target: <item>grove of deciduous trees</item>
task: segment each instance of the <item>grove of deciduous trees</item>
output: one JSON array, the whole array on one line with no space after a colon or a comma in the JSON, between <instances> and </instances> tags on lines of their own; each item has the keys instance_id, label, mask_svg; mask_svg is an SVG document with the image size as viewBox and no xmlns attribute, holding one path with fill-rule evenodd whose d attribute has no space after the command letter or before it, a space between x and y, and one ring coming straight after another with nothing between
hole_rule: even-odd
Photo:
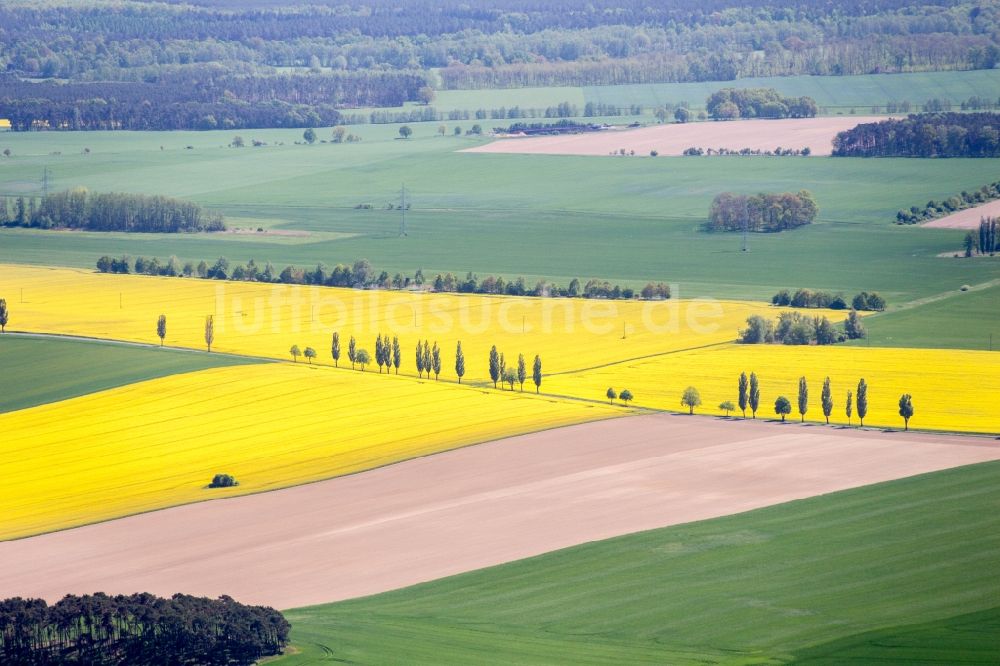
<instances>
[{"instance_id":1,"label":"grove of deciduous trees","mask_svg":"<svg viewBox=\"0 0 1000 666\"><path fill-rule=\"evenodd\" d=\"M811 193L805 189L797 193L762 193L755 195L748 195L724 192L717 195L712 202L706 227L707 231L741 231L745 228L751 232L774 232L786 230L812 223L818 213L818 207Z\"/></svg>"}]
</instances>

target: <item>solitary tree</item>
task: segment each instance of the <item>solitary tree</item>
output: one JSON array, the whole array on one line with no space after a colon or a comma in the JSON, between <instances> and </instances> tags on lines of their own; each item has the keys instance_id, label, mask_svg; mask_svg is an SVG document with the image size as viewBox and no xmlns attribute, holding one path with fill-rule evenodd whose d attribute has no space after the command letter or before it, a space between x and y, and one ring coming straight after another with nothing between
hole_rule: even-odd
<instances>
[{"instance_id":1,"label":"solitary tree","mask_svg":"<svg viewBox=\"0 0 1000 666\"><path fill-rule=\"evenodd\" d=\"M634 399L634 397L631 391L627 389L623 389L619 395L619 399L627 406L630 401Z\"/></svg>"},{"instance_id":2,"label":"solitary tree","mask_svg":"<svg viewBox=\"0 0 1000 666\"><path fill-rule=\"evenodd\" d=\"M309 364L311 365L313 360L316 356L316 351L311 347L307 346L303 352L303 356L308 359Z\"/></svg>"},{"instance_id":3,"label":"solitary tree","mask_svg":"<svg viewBox=\"0 0 1000 666\"><path fill-rule=\"evenodd\" d=\"M540 386L542 382L542 363L539 355L536 355L534 359L533 368L533 381L536 387L536 394L539 393Z\"/></svg>"},{"instance_id":4,"label":"solitary tree","mask_svg":"<svg viewBox=\"0 0 1000 666\"><path fill-rule=\"evenodd\" d=\"M404 139L408 139L412 134L412 129L407 125L402 125L398 131L400 136Z\"/></svg>"},{"instance_id":5,"label":"solitary tree","mask_svg":"<svg viewBox=\"0 0 1000 666\"><path fill-rule=\"evenodd\" d=\"M833 407L833 403L830 377L827 377L824 382L821 395L822 410L826 419L826 423L829 424L829 420Z\"/></svg>"},{"instance_id":6,"label":"solitary tree","mask_svg":"<svg viewBox=\"0 0 1000 666\"><path fill-rule=\"evenodd\" d=\"M348 358L351 363L353 369L355 368L355 364L357 361L357 354L356 341L353 335L349 341L348 354Z\"/></svg>"},{"instance_id":7,"label":"solitary tree","mask_svg":"<svg viewBox=\"0 0 1000 666\"><path fill-rule=\"evenodd\" d=\"M204 332L204 337L207 347L207 351L211 353L211 347L214 340L214 316L209 314L206 318Z\"/></svg>"},{"instance_id":8,"label":"solitary tree","mask_svg":"<svg viewBox=\"0 0 1000 666\"><path fill-rule=\"evenodd\" d=\"M904 418L904 430L908 430L908 421L913 416L914 412L911 396L910 394L903 394L899 400L899 414Z\"/></svg>"},{"instance_id":9,"label":"solitary tree","mask_svg":"<svg viewBox=\"0 0 1000 666\"><path fill-rule=\"evenodd\" d=\"M441 359L440 350L436 341L435 340L431 353L431 366L435 375L435 381L438 380L441 369Z\"/></svg>"},{"instance_id":10,"label":"solitary tree","mask_svg":"<svg viewBox=\"0 0 1000 666\"><path fill-rule=\"evenodd\" d=\"M701 405L701 399L698 390L692 386L688 386L682 395L681 404L689 408L689 414L693 414L694 408Z\"/></svg>"},{"instance_id":11,"label":"solitary tree","mask_svg":"<svg viewBox=\"0 0 1000 666\"><path fill-rule=\"evenodd\" d=\"M612 405L613 405L614 400L618 397L616 392L613 387L609 387L606 392L606 396L609 400Z\"/></svg>"},{"instance_id":12,"label":"solitary tree","mask_svg":"<svg viewBox=\"0 0 1000 666\"><path fill-rule=\"evenodd\" d=\"M499 354L494 344L491 348L489 355L489 374L491 379L496 387L501 375Z\"/></svg>"},{"instance_id":13,"label":"solitary tree","mask_svg":"<svg viewBox=\"0 0 1000 666\"><path fill-rule=\"evenodd\" d=\"M456 352L455 368L460 384L465 373L465 362L464 353L460 341L457 341Z\"/></svg>"},{"instance_id":14,"label":"solitary tree","mask_svg":"<svg viewBox=\"0 0 1000 666\"><path fill-rule=\"evenodd\" d=\"M744 417L745 419L745 413L748 403L748 393L749 385L747 376L745 372L741 372L738 384L738 403Z\"/></svg>"},{"instance_id":15,"label":"solitary tree","mask_svg":"<svg viewBox=\"0 0 1000 666\"><path fill-rule=\"evenodd\" d=\"M157 334L161 341L161 347L163 346L166 333L166 316L162 314L158 317L157 326Z\"/></svg>"},{"instance_id":16,"label":"solitary tree","mask_svg":"<svg viewBox=\"0 0 1000 666\"><path fill-rule=\"evenodd\" d=\"M398 374L399 368L401 364L401 348L399 342L398 337L394 335L392 343L392 360L395 370L395 374Z\"/></svg>"},{"instance_id":17,"label":"solitary tree","mask_svg":"<svg viewBox=\"0 0 1000 666\"><path fill-rule=\"evenodd\" d=\"M752 418L755 418L760 402L760 391L758 378L754 372L752 372L749 381L749 397L748 399L749 405L752 411Z\"/></svg>"},{"instance_id":18,"label":"solitary tree","mask_svg":"<svg viewBox=\"0 0 1000 666\"><path fill-rule=\"evenodd\" d=\"M371 362L371 358L369 353L364 349L359 349L356 353L356 361L360 366L363 373L366 366Z\"/></svg>"},{"instance_id":19,"label":"solitary tree","mask_svg":"<svg viewBox=\"0 0 1000 666\"><path fill-rule=\"evenodd\" d=\"M804 422L804 416L808 409L808 386L805 377L800 377L799 381L797 401L801 421Z\"/></svg>"},{"instance_id":20,"label":"solitary tree","mask_svg":"<svg viewBox=\"0 0 1000 666\"><path fill-rule=\"evenodd\" d=\"M861 427L863 427L864 423L864 419L867 414L868 409L867 388L866 381L862 378L858 384L856 395L856 407Z\"/></svg>"},{"instance_id":21,"label":"solitary tree","mask_svg":"<svg viewBox=\"0 0 1000 666\"><path fill-rule=\"evenodd\" d=\"M519 354L518 360L517 373L517 380L520 386L521 393L523 390L523 385L526 380L527 376L526 371L526 365L525 360L523 354Z\"/></svg>"},{"instance_id":22,"label":"solitary tree","mask_svg":"<svg viewBox=\"0 0 1000 666\"><path fill-rule=\"evenodd\" d=\"M289 352L293 359L293 362L297 362L297 358L301 355L300 349L297 344L291 346Z\"/></svg>"},{"instance_id":23,"label":"solitary tree","mask_svg":"<svg viewBox=\"0 0 1000 666\"><path fill-rule=\"evenodd\" d=\"M341 350L339 333L335 331L332 335L332 339L331 350L332 357L335 362L335 367L339 367L339 359L341 355Z\"/></svg>"},{"instance_id":24,"label":"solitary tree","mask_svg":"<svg viewBox=\"0 0 1000 666\"><path fill-rule=\"evenodd\" d=\"M787 415L791 413L791 402L784 396L779 396L775 402L775 413L781 416L782 423Z\"/></svg>"},{"instance_id":25,"label":"solitary tree","mask_svg":"<svg viewBox=\"0 0 1000 666\"><path fill-rule=\"evenodd\" d=\"M316 133L314 129L309 128L304 131L303 135L303 139L309 144L313 144L316 140Z\"/></svg>"},{"instance_id":26,"label":"solitary tree","mask_svg":"<svg viewBox=\"0 0 1000 666\"><path fill-rule=\"evenodd\" d=\"M848 420L848 424L851 425L851 421L853 405L853 393L849 390L846 397L845 412Z\"/></svg>"},{"instance_id":27,"label":"solitary tree","mask_svg":"<svg viewBox=\"0 0 1000 666\"><path fill-rule=\"evenodd\" d=\"M725 401L719 404L719 409L726 412L726 416L729 417L731 411L732 411L736 408L731 401Z\"/></svg>"}]
</instances>

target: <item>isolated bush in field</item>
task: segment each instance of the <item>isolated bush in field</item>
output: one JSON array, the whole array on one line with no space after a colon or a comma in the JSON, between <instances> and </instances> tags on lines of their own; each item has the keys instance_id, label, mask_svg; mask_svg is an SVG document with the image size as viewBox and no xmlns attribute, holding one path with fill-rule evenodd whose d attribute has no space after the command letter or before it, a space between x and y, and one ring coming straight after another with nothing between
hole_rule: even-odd
<instances>
[{"instance_id":1,"label":"isolated bush in field","mask_svg":"<svg viewBox=\"0 0 1000 666\"><path fill-rule=\"evenodd\" d=\"M238 481L232 476L228 474L215 474L209 486L211 488L219 488L234 487L239 485Z\"/></svg>"}]
</instances>

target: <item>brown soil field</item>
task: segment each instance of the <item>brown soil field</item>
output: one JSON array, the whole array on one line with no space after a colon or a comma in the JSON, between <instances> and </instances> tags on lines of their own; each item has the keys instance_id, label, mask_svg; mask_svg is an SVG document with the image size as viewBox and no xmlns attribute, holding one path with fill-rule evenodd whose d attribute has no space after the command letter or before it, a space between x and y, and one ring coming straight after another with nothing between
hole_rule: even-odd
<instances>
[{"instance_id":1,"label":"brown soil field","mask_svg":"<svg viewBox=\"0 0 1000 666\"><path fill-rule=\"evenodd\" d=\"M925 222L920 226L931 228L964 229L974 230L979 228L981 217L1000 217L1000 200L995 200L982 205L962 210L945 217Z\"/></svg>"},{"instance_id":2,"label":"brown soil field","mask_svg":"<svg viewBox=\"0 0 1000 666\"><path fill-rule=\"evenodd\" d=\"M623 148L628 152L634 150L637 156L648 156L653 149L663 156L681 155L685 149L692 147L711 148L772 150L777 147L800 149L809 147L813 155L831 155L832 141L837 133L850 129L859 124L885 120L886 117L838 116L800 119L764 120L748 120L721 122L674 123L629 130L612 130L582 134L504 139L460 152L574 155L608 155Z\"/></svg>"},{"instance_id":3,"label":"brown soil field","mask_svg":"<svg viewBox=\"0 0 1000 666\"><path fill-rule=\"evenodd\" d=\"M657 414L598 422L521 436L414 460L360 474L274 492L179 507L100 524L0 544L0 588L5 596L44 597L52 602L67 593L147 591L165 596L177 592L214 596L228 594L241 601L288 608L367 595L617 535L730 514L787 501L931 471L1000 458L1000 444L985 439Z\"/></svg>"}]
</instances>

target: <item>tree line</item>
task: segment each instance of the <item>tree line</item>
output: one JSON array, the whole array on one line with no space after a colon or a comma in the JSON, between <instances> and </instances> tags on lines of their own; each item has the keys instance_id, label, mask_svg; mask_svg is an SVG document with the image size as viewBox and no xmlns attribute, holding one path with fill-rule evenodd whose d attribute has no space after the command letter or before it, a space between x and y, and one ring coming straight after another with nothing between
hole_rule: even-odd
<instances>
[{"instance_id":1,"label":"tree line","mask_svg":"<svg viewBox=\"0 0 1000 666\"><path fill-rule=\"evenodd\" d=\"M785 148L778 146L772 150L762 149L753 149L746 147L741 149L689 147L684 150L682 154L685 156L701 156L705 155L710 156L714 155L723 156L762 156L775 157L797 156L806 157L811 155L811 149L807 146L801 149Z\"/></svg>"},{"instance_id":2,"label":"tree line","mask_svg":"<svg viewBox=\"0 0 1000 666\"><path fill-rule=\"evenodd\" d=\"M167 599L146 593L114 596L97 593L83 596L68 595L51 606L41 599L10 598L0 601L0 662L8 666L44 666L64 664L87 664L95 666L159 666L165 664L197 664L207 666L248 666L263 657L280 654L287 643L290 625L278 611L269 607L243 605L226 596L214 599L177 594Z\"/></svg>"},{"instance_id":3,"label":"tree line","mask_svg":"<svg viewBox=\"0 0 1000 666\"><path fill-rule=\"evenodd\" d=\"M748 195L725 192L716 195L711 204L706 230L711 231L741 231L745 229L752 232L776 232L791 229L812 223L815 219L819 209L811 193L805 189L797 193L761 193L754 195Z\"/></svg>"},{"instance_id":4,"label":"tree line","mask_svg":"<svg viewBox=\"0 0 1000 666\"><path fill-rule=\"evenodd\" d=\"M779 291L771 298L771 304L779 306L789 306L799 308L826 308L836 310L847 309L848 304L842 295L824 291L801 288L792 293L785 289ZM862 291L853 297L850 304L851 309L862 311L883 311L886 306L885 300L876 292Z\"/></svg>"},{"instance_id":5,"label":"tree line","mask_svg":"<svg viewBox=\"0 0 1000 666\"><path fill-rule=\"evenodd\" d=\"M207 279L356 288L371 288L389 290L428 289L438 292L545 297L604 299L624 299L665 300L671 297L670 285L662 282L648 283L638 291L599 279L589 279L585 284L575 277L564 287L543 279L530 286L522 276L510 281L491 275L481 278L470 271L462 280L450 273L436 275L428 280L420 268L411 277L398 272L390 276L386 270L377 272L367 259L356 260L352 265L338 264L331 269L322 263L309 270L287 266L279 272L270 261L260 266L253 258L245 264L232 265L226 257L220 257L213 263L188 261L183 263L174 255L164 262L156 258L102 255L96 262L96 269L102 273L135 274L193 277Z\"/></svg>"},{"instance_id":6,"label":"tree line","mask_svg":"<svg viewBox=\"0 0 1000 666\"><path fill-rule=\"evenodd\" d=\"M747 319L745 328L739 331L738 342L745 344L766 344L807 345L811 344L826 345L866 337L866 331L856 310L851 309L841 328L836 327L826 316L808 316L796 311L780 313L777 323L760 315L752 315Z\"/></svg>"},{"instance_id":7,"label":"tree line","mask_svg":"<svg viewBox=\"0 0 1000 666\"><path fill-rule=\"evenodd\" d=\"M0 225L11 226L82 229L92 231L115 231L153 233L169 233L225 230L225 223L221 214L208 212L196 203L164 196L121 193L93 193L84 188L70 190L50 194L36 201L34 197L19 197L13 200L13 210L9 210L7 198L0 198Z\"/></svg>"},{"instance_id":8,"label":"tree line","mask_svg":"<svg viewBox=\"0 0 1000 666\"><path fill-rule=\"evenodd\" d=\"M873 123L864 123L838 134L833 141L833 156L850 157L1000 157L1000 113L987 112L959 113L939 113L911 114L906 118L885 120Z\"/></svg>"},{"instance_id":9,"label":"tree line","mask_svg":"<svg viewBox=\"0 0 1000 666\"><path fill-rule=\"evenodd\" d=\"M809 97L785 97L773 88L726 88L713 93L706 101L706 111L715 120L731 120L741 118L766 118L770 119L814 117L818 111L816 101Z\"/></svg>"},{"instance_id":10,"label":"tree line","mask_svg":"<svg viewBox=\"0 0 1000 666\"><path fill-rule=\"evenodd\" d=\"M929 200L923 208L915 206L897 212L896 219L897 224L914 224L947 216L957 211L981 205L1000 198L1000 181L996 181L971 192L964 190L959 194L940 201Z\"/></svg>"}]
</instances>

